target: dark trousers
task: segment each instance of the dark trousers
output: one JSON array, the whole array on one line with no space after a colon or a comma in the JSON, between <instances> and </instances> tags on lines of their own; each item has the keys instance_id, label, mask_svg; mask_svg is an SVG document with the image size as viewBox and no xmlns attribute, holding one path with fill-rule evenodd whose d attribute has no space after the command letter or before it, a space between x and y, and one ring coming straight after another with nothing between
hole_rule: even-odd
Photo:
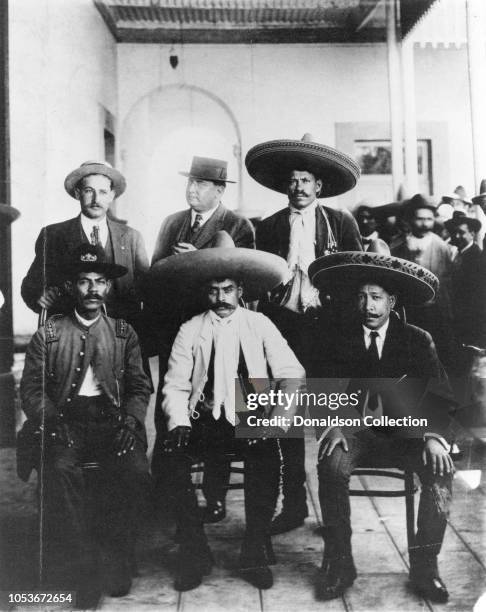
<instances>
[{"instance_id":1,"label":"dark trousers","mask_svg":"<svg viewBox=\"0 0 486 612\"><path fill-rule=\"evenodd\" d=\"M301 437L287 437L279 440L282 466L282 480L283 512L304 517L308 515L305 484L306 479L305 464L305 438ZM303 366L308 371L312 371L312 361L316 356L312 354L312 341L318 329L318 318L312 314L299 314L272 303L262 303L260 307L261 311L272 320Z\"/></svg>"},{"instance_id":2,"label":"dark trousers","mask_svg":"<svg viewBox=\"0 0 486 612\"><path fill-rule=\"evenodd\" d=\"M422 455L424 444L423 439L398 439L389 437L371 430L367 430L347 438L348 452L344 451L341 446L336 447L330 457L324 457L318 462L319 496L323 520L325 545L339 549L331 551L331 555L349 556L351 552L351 533L349 487L349 482L352 471L360 465L383 467L411 468L419 477L422 485L420 497L415 545L410 564L427 563L427 559L434 560L440 551L445 531L452 493L452 477L449 473L442 476L433 474L430 465L423 466Z\"/></svg>"},{"instance_id":3,"label":"dark trousers","mask_svg":"<svg viewBox=\"0 0 486 612\"><path fill-rule=\"evenodd\" d=\"M134 450L118 457L112 448L117 431L111 418L103 415L102 400L98 399L77 401L75 418L68 419L73 446L68 447L59 442L47 445L40 486L41 506L45 542L47 546L47 563L54 557L59 564L59 556L66 562L73 561L80 571L96 565L100 539L113 558L122 557L129 561L138 527L142 526L149 509L151 489L151 481L143 440L137 440ZM87 462L99 462L100 468L92 471L81 466Z\"/></svg>"},{"instance_id":4,"label":"dark trousers","mask_svg":"<svg viewBox=\"0 0 486 612\"><path fill-rule=\"evenodd\" d=\"M166 484L180 536L181 551L191 559L196 558L207 551L207 542L191 476L191 466L198 461L203 460L216 449L220 453L235 451L244 458L244 482L246 529L244 546L252 548L264 547L278 494L279 459L276 439L259 440L256 444L249 446L246 439L236 439L233 426L222 417L215 421L211 413L201 413L201 418L191 421L192 429L188 447L180 450L174 449L168 454L165 463L166 469Z\"/></svg>"}]
</instances>

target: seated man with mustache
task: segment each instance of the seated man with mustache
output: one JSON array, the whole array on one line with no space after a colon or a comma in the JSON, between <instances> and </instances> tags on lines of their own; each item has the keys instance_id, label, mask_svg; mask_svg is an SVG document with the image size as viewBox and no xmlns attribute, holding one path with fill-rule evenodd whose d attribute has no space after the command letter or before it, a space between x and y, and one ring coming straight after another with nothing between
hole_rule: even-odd
<instances>
[{"instance_id":1,"label":"seated man with mustache","mask_svg":"<svg viewBox=\"0 0 486 612\"><path fill-rule=\"evenodd\" d=\"M82 244L73 252L71 260L62 272L72 304L70 314L52 316L33 336L27 349L21 388L23 408L30 422L41 431L41 465L37 465L41 498L40 519L47 550L41 572L43 581L77 591L77 607L84 609L96 607L103 587L113 598L127 595L131 587L134 540L137 530L143 523L148 506L151 484L146 455L145 415L150 395L149 381L142 367L141 352L136 333L125 320L108 318L102 310L111 286L111 281L124 275L128 270L121 265L106 262L104 251L99 245ZM103 487L89 505L85 470L81 465L93 461L101 468L97 475L103 478ZM101 583L98 544L102 544L107 562L105 573L106 585ZM93 519L95 517L98 537L94 538Z\"/></svg>"}]
</instances>

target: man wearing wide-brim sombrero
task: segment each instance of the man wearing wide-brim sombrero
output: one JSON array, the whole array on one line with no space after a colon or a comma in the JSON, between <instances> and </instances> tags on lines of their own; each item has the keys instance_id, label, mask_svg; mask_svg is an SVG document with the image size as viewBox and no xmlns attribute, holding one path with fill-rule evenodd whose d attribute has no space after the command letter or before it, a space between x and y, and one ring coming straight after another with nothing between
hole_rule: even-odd
<instances>
[{"instance_id":1,"label":"man wearing wide-brim sombrero","mask_svg":"<svg viewBox=\"0 0 486 612\"><path fill-rule=\"evenodd\" d=\"M451 237L451 242L458 250L454 259L450 290L454 333L458 346L456 346L455 371L460 375L467 373L470 368L470 356L463 350L463 345L470 345L482 348L486 346L486 316L484 307L486 296L486 280L484 255L476 241L478 233L482 228L481 221L473 217L468 217L463 211L455 211L453 217L445 225Z\"/></svg>"},{"instance_id":2,"label":"man wearing wide-brim sombrero","mask_svg":"<svg viewBox=\"0 0 486 612\"><path fill-rule=\"evenodd\" d=\"M318 460L319 486L325 548L322 569L318 572L316 588L318 598L326 600L340 596L355 581L356 573L351 550L351 526L349 496L349 478L354 469L365 461L365 466L409 467L417 473L422 483L415 546L410 552L410 578L413 586L422 596L435 601L446 601L449 593L438 575L437 560L445 530L451 494L453 464L449 454L451 437L449 409L452 403L448 383L431 337L427 332L400 320L394 309L398 302L403 305L420 304L431 299L437 289L438 279L422 266L388 255L375 253L344 252L317 259L309 268L309 274L316 287L347 305L345 319L330 337L316 341L313 349L324 357L321 366L310 374L315 378L351 378L350 384L357 393L356 416L360 416L365 426L352 433L345 427L330 427L318 433L320 445ZM428 419L421 423L417 417ZM383 419L396 419L393 423Z\"/></svg>"},{"instance_id":3,"label":"man wearing wide-brim sombrero","mask_svg":"<svg viewBox=\"0 0 486 612\"><path fill-rule=\"evenodd\" d=\"M73 575L65 574L64 580L77 591L77 604L80 609L94 609L103 590L116 598L127 595L131 587L133 554L136 534L146 520L152 486L146 454L145 415L150 396L150 383L142 367L141 351L136 333L124 319L114 319L104 314L103 307L110 290L110 284L128 272L124 266L108 261L100 245L81 244L60 263L60 275L66 282L72 300L69 314L50 316L34 335L27 348L21 387L22 407L33 427L42 430L42 464L19 469L19 475L26 480L33 467L38 471L43 493L42 502L41 530L48 544L42 570L55 584L59 567L70 567ZM98 467L107 493L90 496L90 513L86 512L88 496L82 465L87 462ZM100 572L98 545L103 547L106 571ZM98 536L93 536L92 520L96 520Z\"/></svg>"},{"instance_id":4,"label":"man wearing wide-brim sombrero","mask_svg":"<svg viewBox=\"0 0 486 612\"><path fill-rule=\"evenodd\" d=\"M283 139L264 142L251 148L246 155L245 162L249 174L262 186L287 196L286 207L259 222L256 233L256 244L258 249L279 255L288 262L288 280L266 300L261 301L260 308L278 327L306 369L314 357L308 347L307 337L313 337L316 317L321 314L321 304L318 293L307 275L307 268L316 257L342 250L362 250L360 233L355 220L348 211L332 209L321 204L318 199L338 196L354 188L360 175L359 165L351 157L327 145L319 143L309 134L305 134L301 140ZM288 438L282 443L283 471L283 510L272 522L272 534L284 533L301 525L308 514L306 499L304 439Z\"/></svg>"},{"instance_id":5,"label":"man wearing wide-brim sombrero","mask_svg":"<svg viewBox=\"0 0 486 612\"><path fill-rule=\"evenodd\" d=\"M272 561L268 533L278 492L279 459L276 439L270 438L253 445L244 439L235 438L235 379L239 379L241 393L246 396L251 379L267 379L269 368L279 388L296 391L304 383L305 371L277 329L267 317L239 306L242 296L251 299L281 282L286 273L286 262L275 255L249 249L227 246L178 254L156 263L150 273L152 282L181 289L181 299L187 299L188 291L204 293L206 310L182 325L174 341L164 385L162 407L167 419L168 435L163 463L167 489L178 526L180 541L180 555L174 588L180 591L196 588L211 570L212 560L190 474L192 461L198 458L211 459L233 449L245 457L245 494L246 530L240 558L242 576L257 588L266 589L273 585L272 573L268 566ZM212 490L224 509L225 500L225 474L213 473ZM226 244L232 242L226 234Z\"/></svg>"},{"instance_id":6,"label":"man wearing wide-brim sombrero","mask_svg":"<svg viewBox=\"0 0 486 612\"><path fill-rule=\"evenodd\" d=\"M142 305L141 280L148 269L148 261L143 240L139 232L125 224L116 222L107 217L107 213L115 198L123 194L127 185L122 173L105 161L90 160L83 163L68 174L64 181L65 191L80 204L80 215L42 228L35 244L35 258L22 282L21 293L26 305L36 312L47 309L49 314L69 312L70 303L63 289L63 284L59 272L69 253L82 244L97 244L103 248L108 261L126 268L128 273L115 280L106 305L109 316L125 318L139 330Z\"/></svg>"}]
</instances>

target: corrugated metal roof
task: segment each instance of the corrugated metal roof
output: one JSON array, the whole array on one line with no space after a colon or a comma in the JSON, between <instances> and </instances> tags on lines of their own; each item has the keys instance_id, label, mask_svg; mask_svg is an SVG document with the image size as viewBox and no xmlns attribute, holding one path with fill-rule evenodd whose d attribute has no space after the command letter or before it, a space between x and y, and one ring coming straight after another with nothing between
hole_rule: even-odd
<instances>
[{"instance_id":1,"label":"corrugated metal roof","mask_svg":"<svg viewBox=\"0 0 486 612\"><path fill-rule=\"evenodd\" d=\"M385 40L384 0L94 0L103 17L118 40L134 42L168 42L175 40L186 42L293 42ZM414 0L414 18L419 4L429 6L435 0Z\"/></svg>"}]
</instances>

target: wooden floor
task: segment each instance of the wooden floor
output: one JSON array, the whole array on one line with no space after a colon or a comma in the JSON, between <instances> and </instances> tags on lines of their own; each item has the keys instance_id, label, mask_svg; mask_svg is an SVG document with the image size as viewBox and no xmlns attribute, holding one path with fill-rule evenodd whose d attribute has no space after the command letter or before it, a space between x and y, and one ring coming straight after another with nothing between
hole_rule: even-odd
<instances>
[{"instance_id":1,"label":"wooden floor","mask_svg":"<svg viewBox=\"0 0 486 612\"><path fill-rule=\"evenodd\" d=\"M273 538L277 562L273 569L275 583L272 589L260 592L238 576L237 563L244 527L243 492L239 490L231 491L228 497L228 517L222 522L206 528L217 566L198 589L181 594L174 592L172 585L176 546L173 539L174 525L156 516L153 525L148 525L138 552L140 574L134 581L132 591L127 597L119 599L103 598L99 608L106 611L245 612L311 612L319 610L335 611L380 612L435 610L471 611L486 588L486 444L476 440L466 451L455 480L452 511L440 560L440 572L451 594L448 605L437 605L421 599L409 590L404 498L352 497L353 552L359 578L342 598L328 602L316 602L313 593L313 578L321 560L323 544L318 532L320 517L317 489L315 441L311 437L306 441L307 483L310 515L304 526L290 533ZM15 475L15 449L1 449L0 454L0 529L1 545L0 590L32 588L36 581L37 544L35 506L35 483L23 484ZM378 488L384 484L367 477L352 482L355 487ZM463 475L465 469L476 471L468 474L477 480L467 485ZM474 607L475 612L486 612L486 600ZM153 400L146 424L152 423ZM153 442L153 431L149 426L149 437Z\"/></svg>"},{"instance_id":2,"label":"wooden floor","mask_svg":"<svg viewBox=\"0 0 486 612\"><path fill-rule=\"evenodd\" d=\"M100 608L107 611L130 610L172 610L182 612L252 611L277 612L311 612L315 610L343 611L448 610L462 611L471 610L482 593L486 591L486 473L483 468L481 484L473 489L465 483L460 472L455 480L453 508L440 561L441 574L451 593L448 605L432 604L419 598L410 591L407 584L408 563L406 541L404 499L352 498L354 556L359 575L355 583L342 598L329 602L317 602L313 595L313 578L321 559L322 541L316 530L320 527L315 468L315 445L311 438L307 442L308 491L310 514L304 526L290 533L273 538L278 564L273 568L275 581L273 589L260 592L242 580L237 573L238 554L244 527L242 490L231 491L228 500L228 516L223 522L206 527L217 566L198 589L180 595L172 589L172 571L176 548L173 539L173 524L154 525L149 528L139 547L140 576L135 579L131 593L123 599L103 598ZM14 471L14 453L11 448L0 451L2 497L0 503L0 519L4 562L1 589L28 588L34 581L35 536L34 489L32 484L25 485L16 479ZM382 485L366 477L354 483L357 488ZM479 606L477 610L486 610L486 604Z\"/></svg>"}]
</instances>

